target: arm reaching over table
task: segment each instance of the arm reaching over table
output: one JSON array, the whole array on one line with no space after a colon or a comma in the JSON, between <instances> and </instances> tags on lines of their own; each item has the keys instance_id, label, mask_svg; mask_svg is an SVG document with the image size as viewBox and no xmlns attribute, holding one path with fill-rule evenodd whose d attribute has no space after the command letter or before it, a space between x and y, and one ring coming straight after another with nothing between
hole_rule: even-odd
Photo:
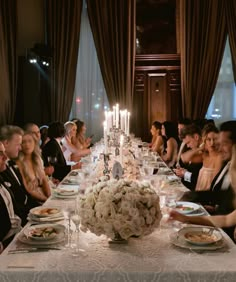
<instances>
[{"instance_id":1,"label":"arm reaching over table","mask_svg":"<svg viewBox=\"0 0 236 282\"><path fill-rule=\"evenodd\" d=\"M181 214L178 212L174 210L172 210L171 212L170 210L170 215L169 220L175 220L179 221L183 223L187 223L200 225L204 225L218 227L231 227L235 225L236 225L236 210L231 213L227 215L211 216L188 216Z\"/></svg>"}]
</instances>

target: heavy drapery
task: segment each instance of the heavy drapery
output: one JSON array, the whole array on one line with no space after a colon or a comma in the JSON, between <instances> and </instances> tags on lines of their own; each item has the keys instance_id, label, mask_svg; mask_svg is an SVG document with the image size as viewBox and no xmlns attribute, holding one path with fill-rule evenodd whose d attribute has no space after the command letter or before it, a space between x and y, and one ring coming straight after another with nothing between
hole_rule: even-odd
<instances>
[{"instance_id":1,"label":"heavy drapery","mask_svg":"<svg viewBox=\"0 0 236 282\"><path fill-rule=\"evenodd\" d=\"M132 110L133 91L135 58L136 26L136 0L87 0L87 5L89 18L97 52L105 87L110 105L111 106L116 103L119 102L121 106Z\"/></svg>"},{"instance_id":2,"label":"heavy drapery","mask_svg":"<svg viewBox=\"0 0 236 282\"><path fill-rule=\"evenodd\" d=\"M199 118L204 118L215 88L222 59L227 35L225 17L224 0L200 0L196 1L182 0L180 2L180 22L180 41L181 63L181 71L182 101L183 115L194 119Z\"/></svg>"},{"instance_id":3,"label":"heavy drapery","mask_svg":"<svg viewBox=\"0 0 236 282\"><path fill-rule=\"evenodd\" d=\"M1 99L0 106L0 124L12 123L14 116L16 100L17 88L17 67L16 44L16 0L1 0L0 3L0 95Z\"/></svg>"},{"instance_id":4,"label":"heavy drapery","mask_svg":"<svg viewBox=\"0 0 236 282\"><path fill-rule=\"evenodd\" d=\"M232 59L232 63L234 74L234 80L236 84L236 1L234 0L227 0L226 2L225 0L226 14L227 27L228 31L229 41L231 51Z\"/></svg>"},{"instance_id":5,"label":"heavy drapery","mask_svg":"<svg viewBox=\"0 0 236 282\"><path fill-rule=\"evenodd\" d=\"M57 120L64 121L68 120L71 108L75 85L76 70L78 53L79 40L81 13L83 0L51 0L46 2L47 4L47 31L48 43L52 50L53 54L52 59L50 79L51 81L51 120Z\"/></svg>"}]
</instances>

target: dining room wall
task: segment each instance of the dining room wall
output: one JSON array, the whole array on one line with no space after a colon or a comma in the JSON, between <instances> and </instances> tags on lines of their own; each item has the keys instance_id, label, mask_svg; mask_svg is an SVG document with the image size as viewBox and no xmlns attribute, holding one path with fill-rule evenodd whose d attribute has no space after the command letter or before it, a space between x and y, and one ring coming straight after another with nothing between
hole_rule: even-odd
<instances>
[{"instance_id":1,"label":"dining room wall","mask_svg":"<svg viewBox=\"0 0 236 282\"><path fill-rule=\"evenodd\" d=\"M28 122L34 122L40 125L41 123L42 110L40 101L41 89L41 80L42 78L39 71L36 66L29 63L27 57L27 50L33 48L35 43L39 43L43 44L45 42L44 21L44 0L17 0L17 44L18 66L18 76L17 99L14 123L21 126Z\"/></svg>"}]
</instances>

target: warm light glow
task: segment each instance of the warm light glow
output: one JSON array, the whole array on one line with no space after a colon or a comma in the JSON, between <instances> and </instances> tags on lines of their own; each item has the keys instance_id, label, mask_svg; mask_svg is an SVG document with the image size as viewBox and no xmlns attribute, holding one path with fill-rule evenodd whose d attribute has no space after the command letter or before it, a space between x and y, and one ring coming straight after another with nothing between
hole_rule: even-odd
<instances>
[{"instance_id":1,"label":"warm light glow","mask_svg":"<svg viewBox=\"0 0 236 282\"><path fill-rule=\"evenodd\" d=\"M78 96L76 99L76 103L80 103L81 101L81 100Z\"/></svg>"}]
</instances>

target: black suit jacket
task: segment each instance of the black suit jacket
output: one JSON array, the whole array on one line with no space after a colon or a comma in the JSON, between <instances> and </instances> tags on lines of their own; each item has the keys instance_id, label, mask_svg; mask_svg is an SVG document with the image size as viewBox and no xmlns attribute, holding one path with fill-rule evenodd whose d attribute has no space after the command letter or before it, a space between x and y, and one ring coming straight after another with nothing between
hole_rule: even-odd
<instances>
[{"instance_id":1,"label":"black suit jacket","mask_svg":"<svg viewBox=\"0 0 236 282\"><path fill-rule=\"evenodd\" d=\"M1 195L0 196L0 220L1 224L0 233L0 241L4 240L3 239L7 234L10 231L11 227L11 223L8 212L7 208L3 199ZM2 189L1 185L0 188L1 189Z\"/></svg>"},{"instance_id":2,"label":"black suit jacket","mask_svg":"<svg viewBox=\"0 0 236 282\"><path fill-rule=\"evenodd\" d=\"M181 161L181 158L180 161L180 166L186 169L191 173L191 180L190 182L186 181L183 179L181 180L184 185L189 189L191 190L195 190L196 185L200 169L202 168L202 163L194 163L186 164Z\"/></svg>"},{"instance_id":3,"label":"black suit jacket","mask_svg":"<svg viewBox=\"0 0 236 282\"><path fill-rule=\"evenodd\" d=\"M228 172L228 168L222 176L221 173L227 163L225 163L222 167L218 174L216 175L211 184L210 190L208 191L194 191L185 193L182 199L200 203L204 205L218 206L215 212L215 214L227 214L233 211L234 209L233 205L234 193L233 189L229 183L229 185L227 189L223 190L221 188L224 178L227 174ZM216 181L221 174L221 177L216 185L215 184Z\"/></svg>"},{"instance_id":4,"label":"black suit jacket","mask_svg":"<svg viewBox=\"0 0 236 282\"><path fill-rule=\"evenodd\" d=\"M22 222L22 226L24 226L27 222L27 217L30 209L34 207L39 206L39 203L34 199L32 197L27 191L23 184L22 178L18 168L14 165L12 163L11 168L7 165L7 166L6 170L0 173L0 181L3 186L7 189L11 196L15 213L16 214L21 218ZM14 175L11 170L12 168L15 174L15 175ZM19 181L19 183L17 180L15 176L16 175L17 177Z\"/></svg>"},{"instance_id":5,"label":"black suit jacket","mask_svg":"<svg viewBox=\"0 0 236 282\"><path fill-rule=\"evenodd\" d=\"M61 181L71 170L71 166L67 165L62 151L61 148L56 139L52 139L43 147L42 152L42 156L44 161L44 165L47 166L49 165L48 161L48 157L50 156L58 158L56 164L52 165L54 166L54 170L53 177Z\"/></svg>"}]
</instances>

